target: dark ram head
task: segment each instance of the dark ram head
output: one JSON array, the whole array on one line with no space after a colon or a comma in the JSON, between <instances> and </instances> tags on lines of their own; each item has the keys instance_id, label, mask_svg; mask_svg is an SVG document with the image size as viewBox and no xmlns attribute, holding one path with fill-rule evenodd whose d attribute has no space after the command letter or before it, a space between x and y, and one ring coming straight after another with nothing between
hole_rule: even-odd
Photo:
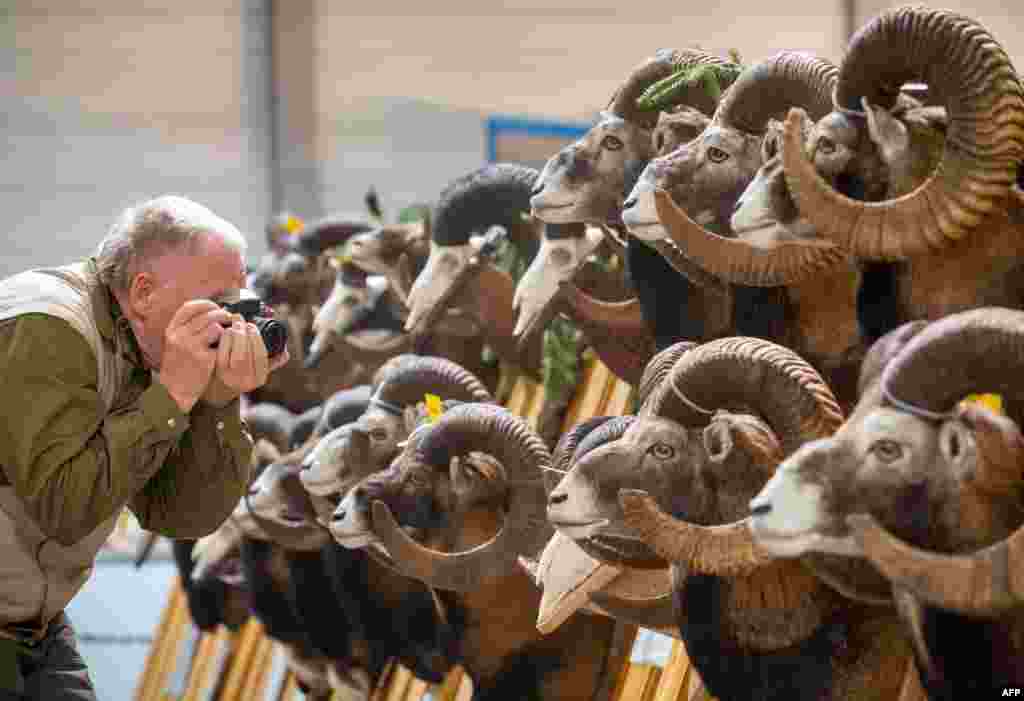
<instances>
[{"instance_id":1,"label":"dark ram head","mask_svg":"<svg viewBox=\"0 0 1024 701\"><path fill-rule=\"evenodd\" d=\"M656 154L652 137L659 120L658 111L642 111L636 103L645 90L657 82L682 70L709 65L731 65L725 60L697 50L672 50L664 49L637 67L617 91L599 122L578 141L562 150L548 161L538 179L531 200L532 212L543 221L551 223L589 222L614 224L619 223L624 193L628 192L630 174L638 172ZM693 106L699 114L712 114L717 101L696 84L677 98L677 103Z\"/></svg>"},{"instance_id":2,"label":"dark ram head","mask_svg":"<svg viewBox=\"0 0 1024 701\"><path fill-rule=\"evenodd\" d=\"M386 467L398 454L401 442L406 440L414 425L410 415L418 403L423 402L426 394L433 394L444 400L471 402L493 402L493 398L478 378L457 364L443 358L427 356L403 355L390 360L378 375L376 387L365 411L354 421L335 429L321 439L303 461L300 476L303 485L313 497L319 513L326 517L325 525L330 519L324 511L324 501L330 502L332 511L344 494L359 480Z\"/></svg>"},{"instance_id":3,"label":"dark ram head","mask_svg":"<svg viewBox=\"0 0 1024 701\"><path fill-rule=\"evenodd\" d=\"M487 404L464 404L446 411L439 419L416 430L400 456L384 471L371 476L348 493L337 509L330 530L338 542L348 547L382 546L400 572L440 588L458 591L472 591L485 579L506 576L516 571L518 555L538 553L552 533L544 517L545 492L542 479L543 471L550 469L551 456L541 439L520 419L501 407ZM402 528L415 529L419 542L409 537ZM446 552L426 547L423 543L445 548Z\"/></svg>"}]
</instances>

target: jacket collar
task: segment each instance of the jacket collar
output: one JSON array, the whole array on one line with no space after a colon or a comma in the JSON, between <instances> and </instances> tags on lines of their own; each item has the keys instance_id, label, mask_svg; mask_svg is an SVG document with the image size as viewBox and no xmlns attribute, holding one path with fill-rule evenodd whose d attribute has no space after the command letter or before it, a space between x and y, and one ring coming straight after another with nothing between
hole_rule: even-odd
<instances>
[{"instance_id":1,"label":"jacket collar","mask_svg":"<svg viewBox=\"0 0 1024 701\"><path fill-rule=\"evenodd\" d=\"M91 303L97 328L104 339L115 346L122 355L137 367L145 367L141 353L129 322L124 316L116 299L108 287L99 280L98 267L95 258L90 257L85 264L89 283Z\"/></svg>"}]
</instances>

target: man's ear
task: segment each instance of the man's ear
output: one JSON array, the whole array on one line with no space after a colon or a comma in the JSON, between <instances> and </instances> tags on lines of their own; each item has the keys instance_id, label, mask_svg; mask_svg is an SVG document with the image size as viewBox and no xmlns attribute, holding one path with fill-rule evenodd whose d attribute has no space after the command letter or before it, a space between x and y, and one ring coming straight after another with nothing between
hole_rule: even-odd
<instances>
[{"instance_id":1,"label":"man's ear","mask_svg":"<svg viewBox=\"0 0 1024 701\"><path fill-rule=\"evenodd\" d=\"M134 313L144 316L152 309L156 287L155 281L151 274L144 272L134 274L129 284L127 301Z\"/></svg>"}]
</instances>

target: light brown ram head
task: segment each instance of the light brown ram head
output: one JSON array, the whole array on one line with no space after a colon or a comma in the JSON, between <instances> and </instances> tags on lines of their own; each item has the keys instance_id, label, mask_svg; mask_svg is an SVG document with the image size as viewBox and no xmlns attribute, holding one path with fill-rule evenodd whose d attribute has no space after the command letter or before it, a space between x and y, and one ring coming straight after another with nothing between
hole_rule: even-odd
<instances>
[{"instance_id":1,"label":"light brown ram head","mask_svg":"<svg viewBox=\"0 0 1024 701\"><path fill-rule=\"evenodd\" d=\"M828 62L799 52L782 52L744 70L722 99L708 127L696 138L672 152L649 163L624 204L623 221L633 235L652 244L671 236L680 216L662 221L654 198L658 191L664 191L686 219L692 218L693 224L719 234L731 234L729 220L737 200L763 163L770 119L782 117L791 106L804 106L820 117L831 111L831 95L838 70Z\"/></svg>"},{"instance_id":2,"label":"light brown ram head","mask_svg":"<svg viewBox=\"0 0 1024 701\"><path fill-rule=\"evenodd\" d=\"M536 555L552 533L544 517L545 492L541 474L550 468L551 455L541 440L524 422L501 407L487 404L463 404L446 411L436 422L422 426L411 435L402 453L383 471L366 478L346 495L335 512L330 532L339 543L347 547L382 546L398 571L439 588L463 592L475 590L482 581L515 573L519 554ZM414 529L418 542L405 533L402 528Z\"/></svg>"},{"instance_id":3,"label":"light brown ram head","mask_svg":"<svg viewBox=\"0 0 1024 701\"><path fill-rule=\"evenodd\" d=\"M513 307L515 283L509 274L497 268L491 261L492 252L484 235L500 229L521 259L528 262L534 258L539 245L538 223L529 216L529 194L537 175L537 170L523 166L501 163L479 168L451 182L440 195L432 217L430 252L425 265L414 282L408 298L409 313L404 328L419 339L429 333L449 309L459 308L478 322L481 336L500 358L539 378L541 355L540 338L528 349L517 348L513 332L515 321Z\"/></svg>"},{"instance_id":4,"label":"light brown ram head","mask_svg":"<svg viewBox=\"0 0 1024 701\"><path fill-rule=\"evenodd\" d=\"M531 204L534 215L548 223L587 222L613 224L619 223L623 197L628 190L630 174L634 176L656 153L653 136L659 123L659 113L641 110L636 103L643 92L655 83L681 70L704 65L731 65L727 60L696 50L663 50L634 69L612 98L600 121L578 141L565 148L548 161L535 184ZM691 138L706 124L698 115L712 114L717 102L698 85L694 85L677 98L677 103L693 107L696 114L688 112L694 127ZM682 119L676 119L676 125L686 124ZM662 134L671 128L666 124Z\"/></svg>"},{"instance_id":5,"label":"light brown ram head","mask_svg":"<svg viewBox=\"0 0 1024 701\"><path fill-rule=\"evenodd\" d=\"M792 557L814 552L868 559L892 583L937 606L971 614L989 615L1024 603L1024 528L1022 452L1024 439L1015 423L982 407L958 404L968 393L995 392L1008 397L1021 393L1016 370L1024 361L1024 313L1000 308L984 308L952 315L926 326L919 322L906 325L882 338L865 361L865 392L855 411L833 437L809 443L787 459L751 505L752 529L759 544L779 557Z\"/></svg>"},{"instance_id":6,"label":"light brown ram head","mask_svg":"<svg viewBox=\"0 0 1024 701\"><path fill-rule=\"evenodd\" d=\"M321 439L303 460L300 475L303 486L310 494L325 526L330 522L330 514L342 498L356 482L386 467L398 454L401 443L407 439L414 426L414 411L418 403L423 402L426 394L433 394L444 400L485 403L493 402L492 396L476 377L460 366L444 358L424 356L402 355L394 358L381 368L369 407L356 421L336 428Z\"/></svg>"},{"instance_id":7,"label":"light brown ram head","mask_svg":"<svg viewBox=\"0 0 1024 701\"><path fill-rule=\"evenodd\" d=\"M814 126L808 145L803 142L806 116L795 110L787 119L782 161L794 202L822 237L843 247L859 259L893 261L931 255L952 249L971 232L1006 217L1020 161L1024 158L1024 89L1002 46L976 20L948 11L917 6L897 8L883 13L856 34L843 61L836 89L836 111ZM898 88L908 81L923 81L946 109L945 130L932 108L907 110ZM830 168L822 171L820 161L831 161Z\"/></svg>"},{"instance_id":8,"label":"light brown ram head","mask_svg":"<svg viewBox=\"0 0 1024 701\"><path fill-rule=\"evenodd\" d=\"M697 50L662 50L634 70L613 97L601 120L579 140L549 159L536 182L531 200L532 214L546 223L540 250L516 288L515 305L518 317L515 332L518 338L528 339L534 330L545 323L558 299L560 285L569 284L587 259L598 247L601 237L598 230L582 227L584 222L621 229L622 202L633 182L648 161L670 145L694 138L709 122L707 115L714 111L716 101L699 86L691 86L675 98L680 104L673 106L673 113L642 111L636 102L644 91L658 81L682 70L704 65L731 65L725 60ZM609 243L622 249L621 235L605 230ZM588 306L600 310L599 300L588 300Z\"/></svg>"},{"instance_id":9,"label":"light brown ram head","mask_svg":"<svg viewBox=\"0 0 1024 701\"><path fill-rule=\"evenodd\" d=\"M549 496L548 519L595 557L617 564L639 567L664 567L667 561L680 563L691 571L724 576L746 573L768 562L767 554L753 545L745 519L749 499L769 478L780 460L807 440L831 434L841 421L841 414L829 390L811 367L782 346L756 339L728 338L693 347L688 345L663 351L644 385L649 387L652 376L668 375L650 394L638 417L621 417L594 431L576 447L569 472ZM676 356L670 370L663 367Z\"/></svg>"},{"instance_id":10,"label":"light brown ram head","mask_svg":"<svg viewBox=\"0 0 1024 701\"><path fill-rule=\"evenodd\" d=\"M420 272L428 256L431 235L429 219L423 222L382 226L371 231L355 235L347 242L345 250L354 264L368 273L382 275L389 281L392 290L401 304L405 305L412 282Z\"/></svg>"}]
</instances>

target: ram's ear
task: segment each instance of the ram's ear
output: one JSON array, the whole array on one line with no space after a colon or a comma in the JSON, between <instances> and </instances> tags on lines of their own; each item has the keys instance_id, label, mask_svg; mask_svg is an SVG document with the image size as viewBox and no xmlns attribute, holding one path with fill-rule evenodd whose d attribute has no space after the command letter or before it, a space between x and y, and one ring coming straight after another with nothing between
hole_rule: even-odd
<instances>
[{"instance_id":1,"label":"ram's ear","mask_svg":"<svg viewBox=\"0 0 1024 701\"><path fill-rule=\"evenodd\" d=\"M702 431L702 438L704 447L709 459L715 463L724 463L735 449L735 442L733 438L734 423L726 417L717 417Z\"/></svg>"},{"instance_id":2,"label":"ram's ear","mask_svg":"<svg viewBox=\"0 0 1024 701\"><path fill-rule=\"evenodd\" d=\"M702 436L705 449L711 462L721 464L740 453L745 457L745 464L756 466L768 475L772 474L783 457L781 444L769 425L756 416L719 411L705 429Z\"/></svg>"},{"instance_id":3,"label":"ram's ear","mask_svg":"<svg viewBox=\"0 0 1024 701\"><path fill-rule=\"evenodd\" d=\"M891 166L899 159L905 157L909 146L909 134L905 125L885 109L872 106L864 99L862 103L865 109L869 134L872 140L878 148L881 155L886 164Z\"/></svg>"}]
</instances>

